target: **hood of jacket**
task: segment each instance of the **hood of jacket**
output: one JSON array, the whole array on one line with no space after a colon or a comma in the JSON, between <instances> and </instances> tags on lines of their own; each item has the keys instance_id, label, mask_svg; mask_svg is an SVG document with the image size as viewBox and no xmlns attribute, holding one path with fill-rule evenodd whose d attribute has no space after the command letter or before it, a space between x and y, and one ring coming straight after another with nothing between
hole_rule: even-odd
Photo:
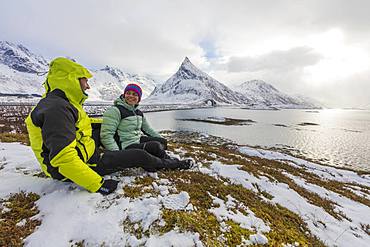
<instances>
[{"instance_id":1,"label":"hood of jacket","mask_svg":"<svg viewBox=\"0 0 370 247\"><path fill-rule=\"evenodd\" d=\"M137 104L133 106L126 103L125 99L123 97L119 96L114 102L114 105L121 105L125 107L127 109L131 111L135 111L138 107L139 105Z\"/></svg>"},{"instance_id":2,"label":"hood of jacket","mask_svg":"<svg viewBox=\"0 0 370 247\"><path fill-rule=\"evenodd\" d=\"M92 75L86 68L81 65L66 58L61 57L53 60L50 64L49 70L46 81L44 82L44 86L46 91L43 97L45 97L47 93L52 91L56 89L59 89L63 91L70 102L76 105L82 105L85 100L87 99L88 95L82 91L80 84L79 79L80 78L84 77L88 79L92 77Z\"/></svg>"}]
</instances>

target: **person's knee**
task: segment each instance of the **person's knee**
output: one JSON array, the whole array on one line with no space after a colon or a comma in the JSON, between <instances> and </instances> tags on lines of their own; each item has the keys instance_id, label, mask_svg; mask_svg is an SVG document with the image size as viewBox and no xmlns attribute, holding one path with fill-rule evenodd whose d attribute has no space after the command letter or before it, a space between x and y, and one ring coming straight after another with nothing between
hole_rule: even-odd
<instances>
[{"instance_id":1,"label":"person's knee","mask_svg":"<svg viewBox=\"0 0 370 247\"><path fill-rule=\"evenodd\" d=\"M152 154L157 155L161 153L163 149L163 147L161 143L156 141L152 141L147 143L146 144L144 148L145 150L146 151Z\"/></svg>"},{"instance_id":2,"label":"person's knee","mask_svg":"<svg viewBox=\"0 0 370 247\"><path fill-rule=\"evenodd\" d=\"M152 163L152 157L147 151L140 149L136 149L135 151L135 155L139 158L141 162L140 162L142 166L144 166L148 164Z\"/></svg>"},{"instance_id":3,"label":"person's knee","mask_svg":"<svg viewBox=\"0 0 370 247\"><path fill-rule=\"evenodd\" d=\"M106 166L112 164L114 161L114 153L111 151L105 151L100 158L99 162L101 165L105 165Z\"/></svg>"},{"instance_id":4,"label":"person's knee","mask_svg":"<svg viewBox=\"0 0 370 247\"><path fill-rule=\"evenodd\" d=\"M160 144L161 143L164 150L167 150L167 140L165 138L161 138Z\"/></svg>"}]
</instances>

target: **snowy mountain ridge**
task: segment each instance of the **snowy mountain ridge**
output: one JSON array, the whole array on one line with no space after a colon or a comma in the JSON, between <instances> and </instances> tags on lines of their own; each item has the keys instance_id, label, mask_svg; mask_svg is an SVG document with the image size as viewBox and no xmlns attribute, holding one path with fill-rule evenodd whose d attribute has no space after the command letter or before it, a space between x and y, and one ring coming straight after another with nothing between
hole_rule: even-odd
<instances>
[{"instance_id":1,"label":"snowy mountain ridge","mask_svg":"<svg viewBox=\"0 0 370 247\"><path fill-rule=\"evenodd\" d=\"M316 102L308 97L295 95L295 96L291 95L281 92L271 85L262 80L251 80L242 83L238 87L241 93L248 96L248 97L253 98L256 104L263 104L267 106L279 108L321 108L322 106L320 103Z\"/></svg>"},{"instance_id":2,"label":"snowy mountain ridge","mask_svg":"<svg viewBox=\"0 0 370 247\"><path fill-rule=\"evenodd\" d=\"M22 45L16 45L12 43L5 41L0 41L0 63L4 64L13 69L20 72L32 73L34 74L40 72L44 72L48 70L48 63L43 57L30 52L27 48Z\"/></svg>"},{"instance_id":3,"label":"snowy mountain ridge","mask_svg":"<svg viewBox=\"0 0 370 247\"><path fill-rule=\"evenodd\" d=\"M154 90L156 83L153 79L142 75L126 73L118 68L107 66L103 69L92 71L93 77L89 81L91 88L88 92L89 94L89 100L100 101L110 101L116 99L119 95L123 93L125 88L127 84L132 83L136 83L142 88L143 94L142 98L146 98Z\"/></svg>"},{"instance_id":4,"label":"snowy mountain ridge","mask_svg":"<svg viewBox=\"0 0 370 247\"><path fill-rule=\"evenodd\" d=\"M143 102L147 104L203 104L212 101L219 105L239 105L245 107L257 109L276 108L320 108L321 106L312 102L308 99L298 98L281 92L271 85L261 80L253 80L245 82L237 86L238 92L231 89L202 71L192 64L188 58L186 57L176 73L172 76L160 87L155 89L151 95Z\"/></svg>"},{"instance_id":5,"label":"snowy mountain ridge","mask_svg":"<svg viewBox=\"0 0 370 247\"><path fill-rule=\"evenodd\" d=\"M247 104L252 100L247 97L239 93L232 90L202 71L192 64L188 58L186 57L176 73L172 76L160 87L155 89L151 95L145 100L145 103L154 103L159 104L174 103L178 104L197 103L201 103L211 99L219 104L229 104L234 105Z\"/></svg>"},{"instance_id":6,"label":"snowy mountain ridge","mask_svg":"<svg viewBox=\"0 0 370 247\"><path fill-rule=\"evenodd\" d=\"M22 45L0 40L0 94L5 95L12 95L16 94L23 95L29 95L34 94L41 95L45 92L42 84L45 80L46 75L40 76L38 73L48 72L48 61L41 56L33 53ZM137 83L143 88L143 98L147 97L155 88L156 82L152 79L146 76L135 74L131 74L114 67L107 66L99 70L90 70L94 77L89 80L92 89L88 91L89 97L88 101L111 101L118 97L124 90L125 86L129 83ZM7 98L2 99L7 101ZM16 97L14 100L18 100Z\"/></svg>"},{"instance_id":7,"label":"snowy mountain ridge","mask_svg":"<svg viewBox=\"0 0 370 247\"><path fill-rule=\"evenodd\" d=\"M91 70L93 77L89 81L91 88L88 92L89 96L88 101L108 101L110 102L123 93L125 86L129 83L137 83L142 87L143 91L142 99L144 104L162 104L197 105L210 103L220 105L232 105L258 109L281 108L318 108L320 105L305 97L297 97L288 95L279 91L271 85L261 80L254 80L245 82L238 86L235 91L225 85L199 69L186 57L176 73L172 76L163 84L156 87L157 83L149 77L141 75L127 73L118 68L112 67L107 65L103 69ZM5 95L15 94L30 95L34 94L42 95L44 91L42 84L45 79L45 75L39 76L38 72L46 72L48 69L48 63L46 59L29 51L26 47L5 41L0 41L0 94ZM8 100L3 97L2 100Z\"/></svg>"},{"instance_id":8,"label":"snowy mountain ridge","mask_svg":"<svg viewBox=\"0 0 370 247\"><path fill-rule=\"evenodd\" d=\"M22 45L18 45L4 41L0 41L0 93L5 94L26 94L24 95L36 94L41 95L43 92L42 82L44 81L44 77L37 74L39 72L45 72L48 68L48 63L43 57L30 52L27 48Z\"/></svg>"}]
</instances>

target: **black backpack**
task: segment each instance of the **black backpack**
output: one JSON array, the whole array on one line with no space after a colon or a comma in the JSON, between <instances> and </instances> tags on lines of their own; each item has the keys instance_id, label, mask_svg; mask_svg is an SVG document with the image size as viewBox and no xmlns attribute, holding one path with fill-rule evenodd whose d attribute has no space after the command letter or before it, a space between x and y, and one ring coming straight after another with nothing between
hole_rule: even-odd
<instances>
[{"instance_id":1,"label":"black backpack","mask_svg":"<svg viewBox=\"0 0 370 247\"><path fill-rule=\"evenodd\" d=\"M92 128L92 138L93 138L95 142L96 148L102 147L105 148L101 141L100 136L101 127L101 123L93 123L91 124ZM115 140L120 150L122 150L120 139L117 131L116 131L114 136L114 140Z\"/></svg>"}]
</instances>

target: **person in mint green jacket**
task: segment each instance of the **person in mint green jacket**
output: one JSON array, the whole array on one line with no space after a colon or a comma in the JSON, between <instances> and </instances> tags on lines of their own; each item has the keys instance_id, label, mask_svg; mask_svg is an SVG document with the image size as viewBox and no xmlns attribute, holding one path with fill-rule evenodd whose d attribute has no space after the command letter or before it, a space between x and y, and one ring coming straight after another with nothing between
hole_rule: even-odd
<instances>
[{"instance_id":1,"label":"person in mint green jacket","mask_svg":"<svg viewBox=\"0 0 370 247\"><path fill-rule=\"evenodd\" d=\"M168 158L165 150L167 147L167 141L162 136L152 129L143 114L138 108L138 105L141 99L142 94L142 90L138 84L128 84L125 89L123 94L118 97L114 102L114 106L107 109L103 116L103 121L100 134L101 140L102 143L107 150L114 151L125 149L142 149L155 156L162 158ZM114 139L117 131L119 141Z\"/></svg>"}]
</instances>

